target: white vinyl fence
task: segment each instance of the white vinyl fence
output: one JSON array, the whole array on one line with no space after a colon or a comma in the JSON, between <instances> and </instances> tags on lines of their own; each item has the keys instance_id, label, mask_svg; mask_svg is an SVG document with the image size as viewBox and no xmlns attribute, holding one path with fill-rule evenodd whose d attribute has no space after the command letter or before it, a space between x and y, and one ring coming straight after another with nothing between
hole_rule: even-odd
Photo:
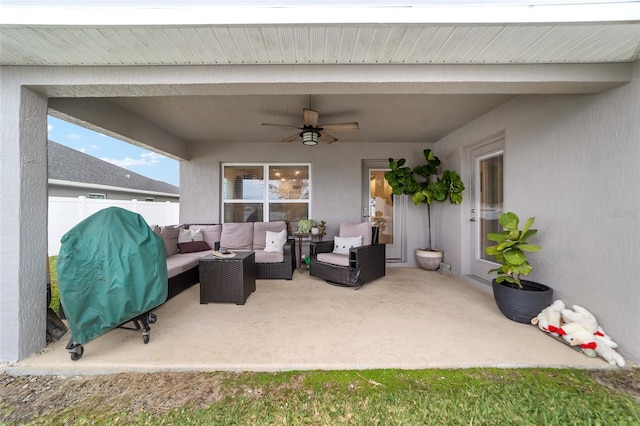
<instances>
[{"instance_id":1,"label":"white vinyl fence","mask_svg":"<svg viewBox=\"0 0 640 426\"><path fill-rule=\"evenodd\" d=\"M60 240L63 235L77 224L94 213L105 208L116 206L140 214L149 225L170 225L179 223L179 203L169 202L155 202L132 200L91 199L81 196L77 198L65 197L48 197L48 256L58 255L61 246Z\"/></svg>"}]
</instances>

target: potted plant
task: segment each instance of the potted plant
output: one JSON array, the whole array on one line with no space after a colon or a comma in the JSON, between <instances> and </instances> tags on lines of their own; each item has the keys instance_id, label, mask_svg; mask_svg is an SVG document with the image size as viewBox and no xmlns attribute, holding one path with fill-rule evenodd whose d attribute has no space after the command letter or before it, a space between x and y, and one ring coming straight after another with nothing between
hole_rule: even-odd
<instances>
[{"instance_id":1,"label":"potted plant","mask_svg":"<svg viewBox=\"0 0 640 426\"><path fill-rule=\"evenodd\" d=\"M486 253L494 257L495 261L501 265L497 268L491 269L489 273L496 272L498 276L492 282L494 298L501 312L508 318L517 322L528 323L543 309L550 305L553 297L553 290L546 285L531 281L524 280L520 277L529 275L533 269L526 257L526 252L537 252L541 250L541 246L528 243L528 239L537 234L537 229L532 229L535 218L531 217L525 223L522 229L518 229L519 223L519 217L513 211L500 214L499 222L505 230L497 233L488 233L486 238L498 244L485 248Z\"/></svg>"},{"instance_id":2,"label":"potted plant","mask_svg":"<svg viewBox=\"0 0 640 426\"><path fill-rule=\"evenodd\" d=\"M405 165L405 159L396 160L389 158L389 166L391 170L385 173L385 178L395 195L409 195L415 205L426 204L427 208L427 223L428 227L427 248L416 248L416 259L419 267L428 270L437 270L442 260L442 251L432 247L431 226L431 205L434 201L443 202L449 199L452 204L456 205L462 203L462 192L465 188L457 172L446 170L439 176L438 168L441 162L430 149L425 149L423 153L425 160L425 164L419 165L412 169Z\"/></svg>"},{"instance_id":3,"label":"potted plant","mask_svg":"<svg viewBox=\"0 0 640 426\"><path fill-rule=\"evenodd\" d=\"M324 234L326 230L326 222L323 220L321 220L319 224L317 225L318 231L319 229L319 234Z\"/></svg>"},{"instance_id":4,"label":"potted plant","mask_svg":"<svg viewBox=\"0 0 640 426\"><path fill-rule=\"evenodd\" d=\"M300 219L298 222L298 233L302 233L305 234L309 233L314 224L314 223L313 219L309 219L305 217L305 218Z\"/></svg>"}]
</instances>

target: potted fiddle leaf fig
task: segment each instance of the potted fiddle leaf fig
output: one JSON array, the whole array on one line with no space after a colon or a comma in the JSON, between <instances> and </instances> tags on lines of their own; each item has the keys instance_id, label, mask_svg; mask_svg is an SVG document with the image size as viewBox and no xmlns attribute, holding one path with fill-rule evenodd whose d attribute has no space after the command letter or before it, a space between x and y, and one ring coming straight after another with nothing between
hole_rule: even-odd
<instances>
[{"instance_id":1,"label":"potted fiddle leaf fig","mask_svg":"<svg viewBox=\"0 0 640 426\"><path fill-rule=\"evenodd\" d=\"M526 253L539 252L542 246L528 243L528 239L537 234L537 229L532 229L535 220L534 216L530 218L524 224L522 229L519 229L519 218L513 211L500 214L499 222L504 230L497 233L488 233L486 238L498 244L484 248L486 253L494 257L495 262L499 264L498 268L491 269L489 273L497 272L497 276L492 282L494 298L501 312L508 318L517 322L528 323L543 309L550 305L553 297L553 290L546 285L520 278L529 275L533 269L526 257Z\"/></svg>"},{"instance_id":2,"label":"potted fiddle leaf fig","mask_svg":"<svg viewBox=\"0 0 640 426\"><path fill-rule=\"evenodd\" d=\"M462 203L462 193L465 188L458 173L454 171L446 170L439 176L438 166L442 163L429 148L422 151L426 162L413 168L405 166L406 160L389 158L389 166L391 170L385 173L385 178L395 195L409 195L416 206L426 203L427 211L427 248L416 248L416 260L419 267L428 270L437 270L442 260L442 251L432 247L431 226L431 205L434 201L443 202L449 199L450 203L456 205Z\"/></svg>"}]
</instances>

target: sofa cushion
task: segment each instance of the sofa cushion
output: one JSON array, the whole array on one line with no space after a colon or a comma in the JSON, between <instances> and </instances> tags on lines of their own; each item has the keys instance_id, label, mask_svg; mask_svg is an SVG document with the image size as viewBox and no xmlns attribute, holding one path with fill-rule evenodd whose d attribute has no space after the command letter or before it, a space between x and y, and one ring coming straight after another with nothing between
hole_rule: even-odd
<instances>
[{"instance_id":1,"label":"sofa cushion","mask_svg":"<svg viewBox=\"0 0 640 426\"><path fill-rule=\"evenodd\" d=\"M349 255L333 253L318 253L316 259L321 262L328 263L335 265L341 266L345 266L345 267L349 266Z\"/></svg>"},{"instance_id":2,"label":"sofa cushion","mask_svg":"<svg viewBox=\"0 0 640 426\"><path fill-rule=\"evenodd\" d=\"M280 263L284 261L284 254L281 252L267 252L263 250L255 250L255 263Z\"/></svg>"},{"instance_id":3,"label":"sofa cushion","mask_svg":"<svg viewBox=\"0 0 640 426\"><path fill-rule=\"evenodd\" d=\"M261 250L265 249L266 245L266 231L276 232L285 231L285 237L286 235L286 229L287 229L285 221L275 221L271 222L254 222L253 241L253 250ZM285 241L286 243L286 236Z\"/></svg>"},{"instance_id":4,"label":"sofa cushion","mask_svg":"<svg viewBox=\"0 0 640 426\"><path fill-rule=\"evenodd\" d=\"M363 236L359 235L354 237L334 237L334 248L333 253L346 255L349 254L350 249L354 247L362 247L362 237Z\"/></svg>"},{"instance_id":5,"label":"sofa cushion","mask_svg":"<svg viewBox=\"0 0 640 426\"><path fill-rule=\"evenodd\" d=\"M185 255L177 254L167 258L168 279L190 269L196 266L199 262L199 258L192 255Z\"/></svg>"},{"instance_id":6,"label":"sofa cushion","mask_svg":"<svg viewBox=\"0 0 640 426\"><path fill-rule=\"evenodd\" d=\"M189 241L191 242L178 243L178 248L180 253L190 253L208 250L212 249L206 241Z\"/></svg>"},{"instance_id":7,"label":"sofa cushion","mask_svg":"<svg viewBox=\"0 0 640 426\"><path fill-rule=\"evenodd\" d=\"M163 239L164 244L166 252L166 256L172 256L178 253L178 246L177 246L179 234L182 227L181 225L175 225L173 226L162 226L160 229L160 234Z\"/></svg>"},{"instance_id":8,"label":"sofa cushion","mask_svg":"<svg viewBox=\"0 0 640 426\"><path fill-rule=\"evenodd\" d=\"M226 223L222 225L222 230L220 240L220 247L224 247L233 250L253 250L253 222L244 222L242 223Z\"/></svg>"},{"instance_id":9,"label":"sofa cushion","mask_svg":"<svg viewBox=\"0 0 640 426\"><path fill-rule=\"evenodd\" d=\"M339 237L353 237L362 236L362 245L371 245L372 235L372 222L364 222L360 223L340 223Z\"/></svg>"},{"instance_id":10,"label":"sofa cushion","mask_svg":"<svg viewBox=\"0 0 640 426\"><path fill-rule=\"evenodd\" d=\"M222 226L223 225L217 224L213 225L190 225L188 229L200 230L203 236L204 241L206 241L211 248L215 248L216 243L220 242Z\"/></svg>"},{"instance_id":11,"label":"sofa cushion","mask_svg":"<svg viewBox=\"0 0 640 426\"><path fill-rule=\"evenodd\" d=\"M277 252L282 253L284 246L287 241L287 230L283 230L279 232L266 231L266 244L264 250L266 252Z\"/></svg>"}]
</instances>

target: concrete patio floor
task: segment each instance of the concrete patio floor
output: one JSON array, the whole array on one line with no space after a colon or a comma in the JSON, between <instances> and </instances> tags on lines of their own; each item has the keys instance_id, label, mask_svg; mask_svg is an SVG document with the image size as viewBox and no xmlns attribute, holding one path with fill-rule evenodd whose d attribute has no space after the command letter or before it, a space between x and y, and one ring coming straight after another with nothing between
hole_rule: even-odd
<instances>
[{"instance_id":1,"label":"concrete patio floor","mask_svg":"<svg viewBox=\"0 0 640 426\"><path fill-rule=\"evenodd\" d=\"M76 375L130 372L191 371L277 371L290 370L399 368L404 369L490 367L543 367L610 368L609 364L599 358L590 358L540 331L536 326L516 323L505 318L497 309L491 293L457 278L414 268L390 268L385 278L372 282L357 290L332 286L305 273L296 272L293 280L257 280L257 288L244 305L213 303L202 306L199 302L199 285L195 285L154 310L159 320L152 325L150 343L143 344L141 333L122 329L114 329L84 345L84 355L79 361L72 361L65 347L70 335L70 331L59 341L49 345L42 351L20 362L1 365L0 370L15 375Z\"/></svg>"}]
</instances>

